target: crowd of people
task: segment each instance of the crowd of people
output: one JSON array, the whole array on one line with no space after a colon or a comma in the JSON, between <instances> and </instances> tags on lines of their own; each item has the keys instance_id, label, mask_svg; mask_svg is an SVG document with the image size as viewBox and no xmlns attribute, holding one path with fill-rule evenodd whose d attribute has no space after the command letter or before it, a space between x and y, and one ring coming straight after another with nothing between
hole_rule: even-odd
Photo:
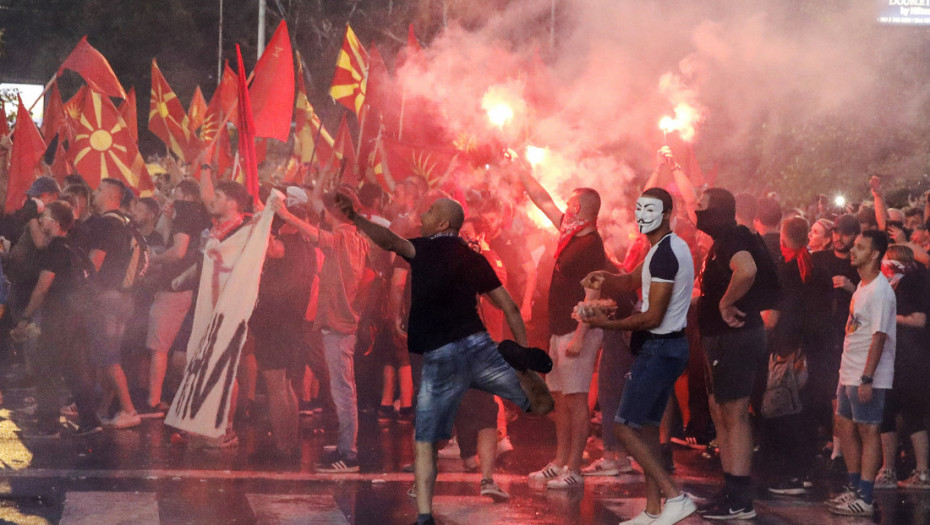
<instances>
[{"instance_id":1,"label":"crowd of people","mask_svg":"<svg viewBox=\"0 0 930 525\"><path fill-rule=\"evenodd\" d=\"M259 383L266 395L272 442L267 453L280 463L300 460L300 414L324 411L338 422L333 451L322 457L318 472L358 472L358 411L414 423L416 496L420 524L430 524L439 450L451 437L468 468L482 471L481 494L503 502L510 496L493 481L496 453L513 448L507 433L508 413L554 414L556 442L551 461L527 475L529 483L547 490L579 490L588 476L615 476L639 466L646 478L646 508L628 524L672 524L698 511L707 519L755 518L751 477L756 447L778 477L760 480L772 494L801 495L810 491L815 455L843 456L850 486L827 503L831 512L858 517L875 513L873 490L898 487L929 490L927 420L930 399L920 384L929 366L926 332L930 199L904 209L887 207L879 178L870 180L871 203L838 207L823 198L805 209L787 209L775 194L761 197L719 188L696 188L667 147L658 152L655 170L629 208L634 220L624 254L616 252L599 223L601 193L582 186L566 196L564 210L519 160L506 164L508 191L482 184L451 195L414 176L399 181L390 193L373 182L349 187L326 173L313 183L278 185L287 198L259 211L242 184L214 180L210 165L201 166L199 179L182 175L161 178L155 196L139 198L119 180L106 178L92 190L80 176L35 179L20 210L8 210L1 223L3 273L9 282L5 312L8 360L19 357L36 388L37 437L62 436L61 416L73 421L72 436L136 427L143 418L163 418L181 381L207 240L226 240L260 212L275 214L257 301L240 361L227 432L216 440L178 435L202 446L227 447L237 444L236 425L253 412ZM674 481L672 443L719 452L724 482L718 495L698 505ZM896 472L898 430L910 437L914 470L908 478ZM585 454L598 408L604 454L585 466ZM528 216L532 205L551 223L541 227ZM528 202L510 202L505 196L526 194ZM60 397L62 379L70 397Z\"/></svg>"}]
</instances>

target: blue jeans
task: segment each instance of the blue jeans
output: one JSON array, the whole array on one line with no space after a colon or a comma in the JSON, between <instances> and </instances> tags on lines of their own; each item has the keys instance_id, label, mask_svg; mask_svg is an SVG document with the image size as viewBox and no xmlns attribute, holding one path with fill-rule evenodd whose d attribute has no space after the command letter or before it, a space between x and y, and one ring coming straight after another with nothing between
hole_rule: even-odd
<instances>
[{"instance_id":1,"label":"blue jeans","mask_svg":"<svg viewBox=\"0 0 930 525\"><path fill-rule=\"evenodd\" d=\"M322 331L322 336L324 355L329 375L330 390L336 409L339 426L339 437L337 445L337 452L353 460L357 454L357 439L358 423L357 396L354 369L354 350L357 337L353 334L344 334L337 332Z\"/></svg>"},{"instance_id":2,"label":"blue jeans","mask_svg":"<svg viewBox=\"0 0 930 525\"><path fill-rule=\"evenodd\" d=\"M686 337L670 339L653 339L645 341L632 366L630 379L626 383L615 422L638 429L646 425L656 426L660 424L664 411L675 382L687 367L689 349Z\"/></svg>"},{"instance_id":3,"label":"blue jeans","mask_svg":"<svg viewBox=\"0 0 930 525\"><path fill-rule=\"evenodd\" d=\"M469 388L476 388L512 401L526 412L530 410L530 403L522 389L516 372L501 356L495 343L486 332L478 332L423 354L423 366L420 391L417 399L415 441L433 443L450 438L456 412L463 396Z\"/></svg>"},{"instance_id":4,"label":"blue jeans","mask_svg":"<svg viewBox=\"0 0 930 525\"><path fill-rule=\"evenodd\" d=\"M879 425L883 422L885 400L888 389L873 388L871 400L866 403L860 402L858 396L858 385L845 385L839 384L837 388L837 401L836 414L856 423L874 425Z\"/></svg>"}]
</instances>

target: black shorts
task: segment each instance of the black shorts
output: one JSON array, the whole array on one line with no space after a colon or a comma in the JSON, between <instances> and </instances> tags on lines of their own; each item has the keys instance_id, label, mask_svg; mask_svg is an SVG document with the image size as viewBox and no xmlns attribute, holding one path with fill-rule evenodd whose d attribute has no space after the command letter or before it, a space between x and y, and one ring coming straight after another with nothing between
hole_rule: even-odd
<instances>
[{"instance_id":1,"label":"black shorts","mask_svg":"<svg viewBox=\"0 0 930 525\"><path fill-rule=\"evenodd\" d=\"M764 328L760 327L738 330L715 336L702 336L702 346L705 352L708 375L711 379L708 383L708 394L714 396L717 403L727 402L750 397L756 376L766 355L766 342Z\"/></svg>"}]
</instances>

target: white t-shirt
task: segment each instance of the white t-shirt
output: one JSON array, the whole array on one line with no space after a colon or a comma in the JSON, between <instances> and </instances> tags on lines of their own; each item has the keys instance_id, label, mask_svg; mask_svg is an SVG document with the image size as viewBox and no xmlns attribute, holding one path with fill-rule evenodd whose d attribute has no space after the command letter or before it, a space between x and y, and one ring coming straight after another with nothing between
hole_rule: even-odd
<instances>
[{"instance_id":1,"label":"white t-shirt","mask_svg":"<svg viewBox=\"0 0 930 525\"><path fill-rule=\"evenodd\" d=\"M868 284L860 283L850 302L850 313L846 325L844 347L840 369L840 384L850 386L859 385L864 371L873 334L880 332L887 335L882 355L873 377L873 388L891 389L893 384L896 341L896 300L894 292L884 274L880 274Z\"/></svg>"},{"instance_id":2,"label":"white t-shirt","mask_svg":"<svg viewBox=\"0 0 930 525\"><path fill-rule=\"evenodd\" d=\"M690 251L686 243L674 233L669 233L651 248L645 257L642 268L642 313L649 310L649 287L652 282L674 282L672 294L668 308L660 325L649 332L656 334L668 334L685 328L694 282L694 268Z\"/></svg>"}]
</instances>

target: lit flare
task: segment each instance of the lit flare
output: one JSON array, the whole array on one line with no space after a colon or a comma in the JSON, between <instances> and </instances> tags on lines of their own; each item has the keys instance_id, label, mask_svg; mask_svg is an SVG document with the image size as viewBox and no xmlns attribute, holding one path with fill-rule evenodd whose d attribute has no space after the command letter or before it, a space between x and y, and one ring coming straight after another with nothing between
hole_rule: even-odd
<instances>
[{"instance_id":1,"label":"lit flare","mask_svg":"<svg viewBox=\"0 0 930 525\"><path fill-rule=\"evenodd\" d=\"M528 145L526 148L525 157L529 164L534 167L540 164L546 159L547 155L547 149Z\"/></svg>"}]
</instances>

